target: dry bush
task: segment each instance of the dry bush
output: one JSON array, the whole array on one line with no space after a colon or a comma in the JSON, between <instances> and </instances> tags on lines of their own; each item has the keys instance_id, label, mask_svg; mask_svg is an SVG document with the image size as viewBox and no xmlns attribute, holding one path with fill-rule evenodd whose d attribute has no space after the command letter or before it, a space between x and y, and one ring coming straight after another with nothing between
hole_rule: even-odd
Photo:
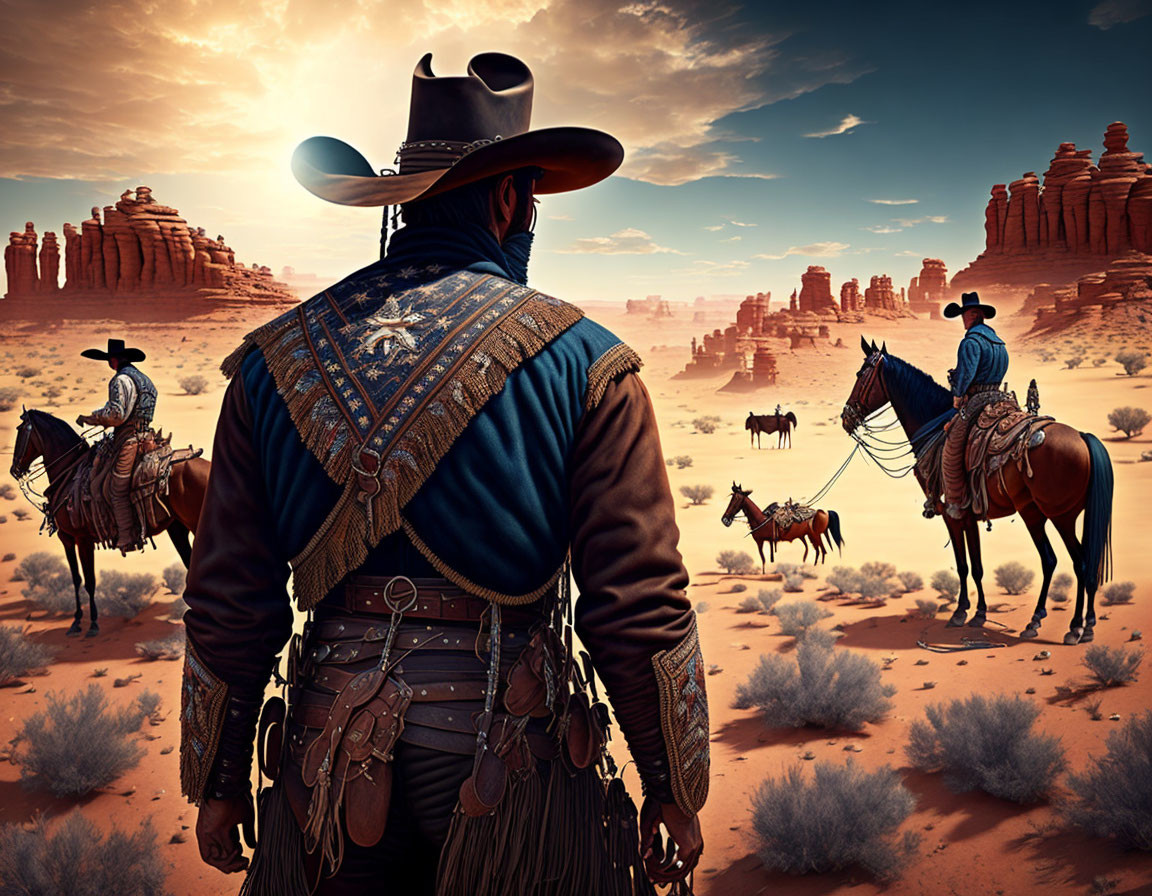
<instances>
[{"instance_id":1,"label":"dry bush","mask_svg":"<svg viewBox=\"0 0 1152 896\"><path fill-rule=\"evenodd\" d=\"M186 582L186 570L182 563L175 563L163 569L162 576L162 580L166 588L172 593L176 595L182 595L184 591Z\"/></svg>"},{"instance_id":2,"label":"dry bush","mask_svg":"<svg viewBox=\"0 0 1152 896\"><path fill-rule=\"evenodd\" d=\"M882 600L899 593L899 588L889 579L873 575L866 575L862 574L857 590L861 598L868 600Z\"/></svg>"},{"instance_id":3,"label":"dry bush","mask_svg":"<svg viewBox=\"0 0 1152 896\"><path fill-rule=\"evenodd\" d=\"M817 625L806 630L803 635L798 637L797 641L811 647L830 649L835 645L841 635L839 631L829 630Z\"/></svg>"},{"instance_id":4,"label":"dry bush","mask_svg":"<svg viewBox=\"0 0 1152 896\"><path fill-rule=\"evenodd\" d=\"M747 681L737 687L734 706L739 709L757 708L768 726L812 726L843 730L860 730L866 722L877 722L891 707L890 697L895 693L895 687L882 683L880 666L863 654L844 650L835 650L826 644L801 642L796 653L796 662L778 655L764 655Z\"/></svg>"},{"instance_id":5,"label":"dry bush","mask_svg":"<svg viewBox=\"0 0 1152 896\"><path fill-rule=\"evenodd\" d=\"M767 778L753 795L752 821L759 859L770 869L794 874L817 873L859 866L881 880L893 879L915 850L920 838L911 832L897 838L897 829L910 816L916 801L900 781L898 773L886 766L869 773L850 760L844 765L821 761L814 764L811 778L807 781L800 764L787 769L781 778Z\"/></svg>"},{"instance_id":6,"label":"dry bush","mask_svg":"<svg viewBox=\"0 0 1152 896\"><path fill-rule=\"evenodd\" d=\"M755 565L753 558L747 552L739 552L732 550L726 550L717 555L716 564L730 574L749 573L754 571Z\"/></svg>"},{"instance_id":7,"label":"dry bush","mask_svg":"<svg viewBox=\"0 0 1152 896\"><path fill-rule=\"evenodd\" d=\"M158 587L155 576L144 573L125 573L118 570L110 570L101 574L97 589L97 595L102 611L116 617L133 618L151 603L151 599Z\"/></svg>"},{"instance_id":8,"label":"dry bush","mask_svg":"<svg viewBox=\"0 0 1152 896\"><path fill-rule=\"evenodd\" d=\"M906 752L913 765L928 772L942 771L949 786L961 791L979 788L995 796L1021 803L1036 802L1050 791L1058 774L1065 768L1064 753L1057 738L1031 731L1041 711L1035 703L1018 697L1002 695L990 697L976 695L965 699L927 706L927 721L916 720L910 728Z\"/></svg>"},{"instance_id":9,"label":"dry bush","mask_svg":"<svg viewBox=\"0 0 1152 896\"><path fill-rule=\"evenodd\" d=\"M773 610L780 622L782 633L789 636L802 637L805 631L824 619L833 615L829 610L812 600L800 600L778 605Z\"/></svg>"},{"instance_id":10,"label":"dry bush","mask_svg":"<svg viewBox=\"0 0 1152 896\"><path fill-rule=\"evenodd\" d=\"M1106 645L1091 645L1085 653L1081 663L1089 670L1094 679L1103 687L1111 687L1124 685L1136 680L1139 667L1143 657L1143 652L1137 649L1129 649L1121 647L1110 647Z\"/></svg>"},{"instance_id":11,"label":"dry bush","mask_svg":"<svg viewBox=\"0 0 1152 896\"><path fill-rule=\"evenodd\" d=\"M705 601L700 601L695 604L694 609L697 615L707 612L710 607L709 603Z\"/></svg>"},{"instance_id":12,"label":"dry bush","mask_svg":"<svg viewBox=\"0 0 1152 896\"><path fill-rule=\"evenodd\" d=\"M875 561L863 563L860 569L861 574L867 577L871 577L883 579L888 579L896 576L896 568L893 564Z\"/></svg>"},{"instance_id":13,"label":"dry bush","mask_svg":"<svg viewBox=\"0 0 1152 896\"><path fill-rule=\"evenodd\" d=\"M709 434L714 433L717 427L716 422L709 417L695 418L692 422L693 427L699 432L705 434Z\"/></svg>"},{"instance_id":14,"label":"dry bush","mask_svg":"<svg viewBox=\"0 0 1152 896\"><path fill-rule=\"evenodd\" d=\"M6 412L12 410L20 396L19 390L9 387L0 388L0 412Z\"/></svg>"},{"instance_id":15,"label":"dry bush","mask_svg":"<svg viewBox=\"0 0 1152 896\"><path fill-rule=\"evenodd\" d=\"M16 494L15 490L10 483L0 484L0 498L7 500L15 500Z\"/></svg>"},{"instance_id":16,"label":"dry bush","mask_svg":"<svg viewBox=\"0 0 1152 896\"><path fill-rule=\"evenodd\" d=\"M0 827L0 896L162 896L165 892L165 864L158 852L155 832L150 819L146 819L134 833L127 833L114 826L106 836L79 811L75 811L65 818L54 835L50 836L46 820L41 816L30 830L16 824Z\"/></svg>"},{"instance_id":17,"label":"dry bush","mask_svg":"<svg viewBox=\"0 0 1152 896\"><path fill-rule=\"evenodd\" d=\"M939 612L940 606L936 601L928 599L916 599L917 611L917 616L928 619L934 619Z\"/></svg>"},{"instance_id":18,"label":"dry bush","mask_svg":"<svg viewBox=\"0 0 1152 896\"><path fill-rule=\"evenodd\" d=\"M183 657L185 641L185 636L183 631L178 630L167 637L135 644L135 652L144 659L153 660L177 660Z\"/></svg>"},{"instance_id":19,"label":"dry bush","mask_svg":"<svg viewBox=\"0 0 1152 896\"><path fill-rule=\"evenodd\" d=\"M960 585L959 577L953 572L949 570L940 570L933 575L929 586L947 603L954 601L958 596Z\"/></svg>"},{"instance_id":20,"label":"dry bush","mask_svg":"<svg viewBox=\"0 0 1152 896\"><path fill-rule=\"evenodd\" d=\"M63 613L75 611L75 592L70 572L62 559L54 553L36 552L22 559L15 569L12 580L26 583L22 591L23 596L41 608L50 612Z\"/></svg>"},{"instance_id":21,"label":"dry bush","mask_svg":"<svg viewBox=\"0 0 1152 896\"><path fill-rule=\"evenodd\" d=\"M16 375L22 379L27 379L41 375L40 374L40 369L29 365L25 365L19 367L14 371Z\"/></svg>"},{"instance_id":22,"label":"dry bush","mask_svg":"<svg viewBox=\"0 0 1152 896\"><path fill-rule=\"evenodd\" d=\"M768 614L773 612L774 608L782 596L782 592L777 589L759 589L757 597L761 605L761 612Z\"/></svg>"},{"instance_id":23,"label":"dry bush","mask_svg":"<svg viewBox=\"0 0 1152 896\"><path fill-rule=\"evenodd\" d=\"M1034 578L1034 572L1018 562L1013 561L997 567L994 574L997 585L1007 594L1020 594L1027 590Z\"/></svg>"},{"instance_id":24,"label":"dry bush","mask_svg":"<svg viewBox=\"0 0 1152 896\"><path fill-rule=\"evenodd\" d=\"M924 587L923 579L918 573L911 571L904 571L897 574L897 579L900 581L903 592L907 593L920 590Z\"/></svg>"},{"instance_id":25,"label":"dry bush","mask_svg":"<svg viewBox=\"0 0 1152 896\"><path fill-rule=\"evenodd\" d=\"M742 583L736 583L731 586L730 591L732 593L741 593L747 591L747 585Z\"/></svg>"},{"instance_id":26,"label":"dry bush","mask_svg":"<svg viewBox=\"0 0 1152 896\"><path fill-rule=\"evenodd\" d=\"M118 709L111 708L102 689L94 684L66 699L52 693L46 694L46 709L29 717L20 733L21 747L19 758L21 781L29 788L47 790L57 797L81 796L107 784L137 764L143 753L132 738L146 715L137 703Z\"/></svg>"},{"instance_id":27,"label":"dry bush","mask_svg":"<svg viewBox=\"0 0 1152 896\"><path fill-rule=\"evenodd\" d=\"M209 386L208 380L204 377L200 375L191 375L180 379L179 384L186 394L191 395L198 395L206 392Z\"/></svg>"},{"instance_id":28,"label":"dry bush","mask_svg":"<svg viewBox=\"0 0 1152 896\"><path fill-rule=\"evenodd\" d=\"M800 574L785 575L783 591L790 593L797 593L803 591L804 577Z\"/></svg>"},{"instance_id":29,"label":"dry bush","mask_svg":"<svg viewBox=\"0 0 1152 896\"><path fill-rule=\"evenodd\" d=\"M1147 355L1143 352L1130 349L1126 349L1117 353L1115 359L1124 369L1126 374L1133 377L1146 367L1147 363Z\"/></svg>"},{"instance_id":30,"label":"dry bush","mask_svg":"<svg viewBox=\"0 0 1152 896\"><path fill-rule=\"evenodd\" d=\"M1103 605L1109 606L1130 604L1133 599L1135 587L1135 583L1131 581L1111 583L1104 591L1102 598Z\"/></svg>"},{"instance_id":31,"label":"dry bush","mask_svg":"<svg viewBox=\"0 0 1152 896\"><path fill-rule=\"evenodd\" d=\"M1083 356L1076 356L1065 359L1065 369L1075 369L1081 365L1084 360Z\"/></svg>"},{"instance_id":32,"label":"dry bush","mask_svg":"<svg viewBox=\"0 0 1152 896\"><path fill-rule=\"evenodd\" d=\"M1068 776L1067 785L1071 795L1061 808L1067 820L1099 837L1113 838L1124 848L1152 851L1152 711L1146 711L1128 720L1120 730L1112 732L1108 737L1106 754L1100 758L1093 758L1091 767L1082 774L1073 773Z\"/></svg>"},{"instance_id":33,"label":"dry bush","mask_svg":"<svg viewBox=\"0 0 1152 896\"><path fill-rule=\"evenodd\" d=\"M1107 419L1109 424L1114 430L1124 432L1126 439L1141 435L1146 425L1152 420L1152 416L1145 409L1128 406L1117 408L1110 412Z\"/></svg>"},{"instance_id":34,"label":"dry bush","mask_svg":"<svg viewBox=\"0 0 1152 896\"><path fill-rule=\"evenodd\" d=\"M1065 602L1069 599L1071 590L1075 585L1075 581L1073 577L1066 573L1062 573L1055 576L1050 585L1049 597L1056 602Z\"/></svg>"},{"instance_id":35,"label":"dry bush","mask_svg":"<svg viewBox=\"0 0 1152 896\"><path fill-rule=\"evenodd\" d=\"M687 498L695 505L700 505L712 497L714 490L711 485L699 485L681 486L680 490L681 495Z\"/></svg>"},{"instance_id":36,"label":"dry bush","mask_svg":"<svg viewBox=\"0 0 1152 896\"><path fill-rule=\"evenodd\" d=\"M749 596L741 600L737 607L737 613L758 613L762 612L762 605L757 597Z\"/></svg>"},{"instance_id":37,"label":"dry bush","mask_svg":"<svg viewBox=\"0 0 1152 896\"><path fill-rule=\"evenodd\" d=\"M30 639L26 629L14 626L0 625L0 686L7 685L36 669L41 668L50 662L52 653L47 647Z\"/></svg>"},{"instance_id":38,"label":"dry bush","mask_svg":"<svg viewBox=\"0 0 1152 896\"><path fill-rule=\"evenodd\" d=\"M666 463L669 466L675 466L679 469L686 469L692 466L693 460L691 456L683 455L676 456L667 458Z\"/></svg>"},{"instance_id":39,"label":"dry bush","mask_svg":"<svg viewBox=\"0 0 1152 896\"><path fill-rule=\"evenodd\" d=\"M840 566L835 568L825 576L826 583L834 587L841 594L848 594L857 593L863 577L855 568Z\"/></svg>"},{"instance_id":40,"label":"dry bush","mask_svg":"<svg viewBox=\"0 0 1152 896\"><path fill-rule=\"evenodd\" d=\"M800 565L795 563L783 562L776 562L772 571L786 578L800 573Z\"/></svg>"}]
</instances>

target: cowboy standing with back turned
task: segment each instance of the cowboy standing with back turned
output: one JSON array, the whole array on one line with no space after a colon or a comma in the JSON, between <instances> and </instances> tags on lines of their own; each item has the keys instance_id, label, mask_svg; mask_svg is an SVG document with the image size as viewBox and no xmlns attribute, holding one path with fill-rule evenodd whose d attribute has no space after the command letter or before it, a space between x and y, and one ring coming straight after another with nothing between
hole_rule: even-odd
<instances>
[{"instance_id":1,"label":"cowboy standing with back turned","mask_svg":"<svg viewBox=\"0 0 1152 896\"><path fill-rule=\"evenodd\" d=\"M703 849L697 813L707 797L709 732L704 670L654 414L632 350L576 308L526 286L535 194L581 189L608 177L624 154L614 137L581 127L530 130L532 74L518 58L488 52L473 58L464 77L436 77L426 55L414 73L407 141L400 147L398 173L381 176L355 149L332 138L307 139L296 151L292 170L309 191L337 204L400 208L404 226L392 233L381 259L250 334L224 366L231 377L215 437L212 472L188 578L181 759L182 791L200 807L196 830L203 860L224 872L245 871L245 896L384 893L455 896L653 894L652 882L673 884L682 893ZM270 700L260 718L260 765L275 783L259 793L259 841L249 867L238 833L252 822L251 761L263 691L294 622L285 584L291 569L296 609L308 613L303 635L292 636L287 659L287 705ZM604 683L645 791L639 818L606 747L608 715L593 677Z\"/></svg>"},{"instance_id":2,"label":"cowboy standing with back turned","mask_svg":"<svg viewBox=\"0 0 1152 896\"><path fill-rule=\"evenodd\" d=\"M124 553L143 547L144 531L143 523L137 524L130 497L133 472L140 445L140 436L148 430L154 415L158 392L151 380L133 364L145 360L145 352L126 346L123 340L109 339L106 352L96 348L84 350L81 357L106 361L115 373L109 383L109 400L104 406L88 415L81 415L76 419L79 425L114 426L111 470L105 475L109 477L111 502L117 531L117 547Z\"/></svg>"}]
</instances>

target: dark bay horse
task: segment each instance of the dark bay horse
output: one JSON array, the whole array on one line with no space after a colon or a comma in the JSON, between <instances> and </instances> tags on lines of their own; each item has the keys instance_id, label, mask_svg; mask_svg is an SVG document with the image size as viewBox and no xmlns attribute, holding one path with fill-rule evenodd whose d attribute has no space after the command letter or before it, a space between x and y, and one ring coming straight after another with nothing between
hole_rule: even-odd
<instances>
[{"instance_id":1,"label":"dark bay horse","mask_svg":"<svg viewBox=\"0 0 1152 896\"><path fill-rule=\"evenodd\" d=\"M1071 645L1094 640L1094 597L1098 586L1110 576L1113 473L1108 452L1095 436L1056 422L1045 429L1044 441L1029 450L1030 477L1009 462L987 479L988 519L1003 518L1019 512L1040 554L1043 580L1033 617L1019 637L1035 638L1046 613L1046 600L1057 557L1044 528L1051 519L1071 557L1077 581L1077 604L1063 643ZM851 435L864 426L869 416L890 404L914 452L920 452L952 415L952 395L927 373L861 339L865 359L842 414L842 425ZM986 615L978 521L970 511L961 520L942 514L952 541L960 583L958 607L948 625L964 625L969 604L967 593L968 558L977 593L977 611L968 625L983 626ZM1082 537L1076 537L1076 520L1084 512Z\"/></svg>"},{"instance_id":2,"label":"dark bay horse","mask_svg":"<svg viewBox=\"0 0 1152 896\"><path fill-rule=\"evenodd\" d=\"M797 418L791 410L784 414L755 415L750 411L745 423L745 429L750 431L750 447L754 438L757 449L760 447L760 434L778 432L778 448L782 448L786 440L791 448L791 428L798 426Z\"/></svg>"},{"instance_id":3,"label":"dark bay horse","mask_svg":"<svg viewBox=\"0 0 1152 896\"><path fill-rule=\"evenodd\" d=\"M808 541L815 547L815 563L821 563L828 553L822 540L827 539L828 544L841 548L844 543L840 532L839 517L835 511L817 510L814 516L802 523L794 523L782 529L750 499L751 490L744 490L734 482L731 500L722 518L723 525L730 526L737 512L744 512L762 561L762 573L766 567L763 546L766 541L770 549L770 560L774 561L775 547L778 542L800 539L804 549L803 563L807 561Z\"/></svg>"},{"instance_id":4,"label":"dark bay horse","mask_svg":"<svg viewBox=\"0 0 1152 896\"><path fill-rule=\"evenodd\" d=\"M42 456L49 485L45 494L50 498L67 490L92 449L68 423L43 411L30 409L23 412L17 433L11 474L18 479L25 476L34 461ZM206 489L210 462L199 457L172 464L167 493L162 502L172 517L166 528L185 566L189 565L191 554L189 535L195 533ZM81 569L90 609L90 626L86 636L93 637L99 633L98 614L94 596L95 590L94 552L97 539L94 533L84 528L76 528L67 509L61 501L52 515L58 536L64 547L75 589L76 607L74 621L67 634L73 636L80 634L83 615L80 601ZM162 530L150 531L146 535L150 537Z\"/></svg>"}]
</instances>

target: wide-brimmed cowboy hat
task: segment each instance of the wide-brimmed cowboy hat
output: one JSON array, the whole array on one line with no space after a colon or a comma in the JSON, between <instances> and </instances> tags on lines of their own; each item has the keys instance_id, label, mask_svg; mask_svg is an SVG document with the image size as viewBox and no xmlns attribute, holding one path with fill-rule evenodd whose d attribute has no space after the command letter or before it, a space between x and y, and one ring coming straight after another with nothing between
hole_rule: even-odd
<instances>
[{"instance_id":1,"label":"wide-brimmed cowboy hat","mask_svg":"<svg viewBox=\"0 0 1152 896\"><path fill-rule=\"evenodd\" d=\"M530 131L533 79L529 68L517 58L501 53L482 53L471 60L465 77L437 77L432 73L430 52L421 59L414 71L407 138L397 152L398 172L379 174L361 153L346 143L331 137L314 137L302 142L293 155L292 169L299 182L312 193L335 204L372 207L399 204L431 196L489 177L529 166L542 171L534 186L535 193L560 193L587 187L611 175L623 160L623 147L614 137L597 130L580 127L555 127Z\"/></svg>"},{"instance_id":2,"label":"wide-brimmed cowboy hat","mask_svg":"<svg viewBox=\"0 0 1152 896\"><path fill-rule=\"evenodd\" d=\"M109 338L107 344L107 352L96 348L87 349L81 352L81 357L105 361L115 358L131 362L138 362L146 360L146 355L142 350L132 347L126 347L123 340Z\"/></svg>"},{"instance_id":3,"label":"wide-brimmed cowboy hat","mask_svg":"<svg viewBox=\"0 0 1152 896\"><path fill-rule=\"evenodd\" d=\"M996 310L992 305L981 303L977 291L962 293L961 303L952 302L947 305L943 312L944 317L951 318L959 316L965 311L971 309L978 309L982 311L985 318L990 319L995 316Z\"/></svg>"}]
</instances>

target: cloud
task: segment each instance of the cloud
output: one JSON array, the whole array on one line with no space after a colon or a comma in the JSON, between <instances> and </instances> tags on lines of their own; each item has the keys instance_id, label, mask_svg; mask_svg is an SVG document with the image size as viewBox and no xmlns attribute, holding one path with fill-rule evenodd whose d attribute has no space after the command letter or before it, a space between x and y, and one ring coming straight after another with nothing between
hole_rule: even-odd
<instances>
[{"instance_id":1,"label":"cloud","mask_svg":"<svg viewBox=\"0 0 1152 896\"><path fill-rule=\"evenodd\" d=\"M945 215L932 215L915 218L900 218L892 219L905 228L915 226L924 223L930 223L941 224L950 222L949 216Z\"/></svg>"},{"instance_id":2,"label":"cloud","mask_svg":"<svg viewBox=\"0 0 1152 896\"><path fill-rule=\"evenodd\" d=\"M890 225L872 225L863 228L864 230L878 234L889 234L902 232L904 228L902 227L894 227Z\"/></svg>"},{"instance_id":3,"label":"cloud","mask_svg":"<svg viewBox=\"0 0 1152 896\"><path fill-rule=\"evenodd\" d=\"M689 277L697 276L711 278L736 276L745 272L750 263L745 260L738 259L725 262L719 262L703 259L696 259L689 266L673 269L672 274Z\"/></svg>"},{"instance_id":4,"label":"cloud","mask_svg":"<svg viewBox=\"0 0 1152 896\"><path fill-rule=\"evenodd\" d=\"M683 252L656 244L646 232L635 228L626 228L606 237L592 237L577 239L566 249L556 250L563 254L605 254L609 255L632 254L672 254L683 255Z\"/></svg>"},{"instance_id":5,"label":"cloud","mask_svg":"<svg viewBox=\"0 0 1152 896\"><path fill-rule=\"evenodd\" d=\"M723 230L726 224L719 224L717 225L708 225L703 228L704 230L714 232Z\"/></svg>"},{"instance_id":6,"label":"cloud","mask_svg":"<svg viewBox=\"0 0 1152 896\"><path fill-rule=\"evenodd\" d=\"M872 122L867 122L852 113L843 118L838 125L828 130L815 132L803 135L808 138L822 138L849 133L862 124L868 124Z\"/></svg>"},{"instance_id":7,"label":"cloud","mask_svg":"<svg viewBox=\"0 0 1152 896\"><path fill-rule=\"evenodd\" d=\"M743 228L747 228L758 227L758 224L745 222L730 219L726 219L723 223L710 225L706 225L703 229L707 231L714 232L722 231L728 226Z\"/></svg>"},{"instance_id":8,"label":"cloud","mask_svg":"<svg viewBox=\"0 0 1152 896\"><path fill-rule=\"evenodd\" d=\"M546 216L548 220L557 221L572 221L574 220L572 216L567 214L557 214L555 215L548 215Z\"/></svg>"},{"instance_id":9,"label":"cloud","mask_svg":"<svg viewBox=\"0 0 1152 896\"><path fill-rule=\"evenodd\" d=\"M752 258L772 260L779 260L791 256L822 257L829 258L838 257L849 248L849 244L835 241L823 241L800 246L789 247L784 253L776 255L763 253L754 255Z\"/></svg>"},{"instance_id":10,"label":"cloud","mask_svg":"<svg viewBox=\"0 0 1152 896\"><path fill-rule=\"evenodd\" d=\"M734 220L730 220L727 222L733 226L745 228L750 227L756 227L760 225L754 223L748 223Z\"/></svg>"},{"instance_id":11,"label":"cloud","mask_svg":"<svg viewBox=\"0 0 1152 896\"><path fill-rule=\"evenodd\" d=\"M738 235L732 236L721 241L723 242L731 242L740 241L744 238Z\"/></svg>"},{"instance_id":12,"label":"cloud","mask_svg":"<svg viewBox=\"0 0 1152 896\"><path fill-rule=\"evenodd\" d=\"M866 201L877 204L892 206L898 206L916 204L920 201L917 199L867 199Z\"/></svg>"},{"instance_id":13,"label":"cloud","mask_svg":"<svg viewBox=\"0 0 1152 896\"><path fill-rule=\"evenodd\" d=\"M1152 0L1104 0L1091 9L1088 18L1088 23L1102 30L1107 30L1117 25L1124 24L1137 20L1152 13Z\"/></svg>"}]
</instances>

